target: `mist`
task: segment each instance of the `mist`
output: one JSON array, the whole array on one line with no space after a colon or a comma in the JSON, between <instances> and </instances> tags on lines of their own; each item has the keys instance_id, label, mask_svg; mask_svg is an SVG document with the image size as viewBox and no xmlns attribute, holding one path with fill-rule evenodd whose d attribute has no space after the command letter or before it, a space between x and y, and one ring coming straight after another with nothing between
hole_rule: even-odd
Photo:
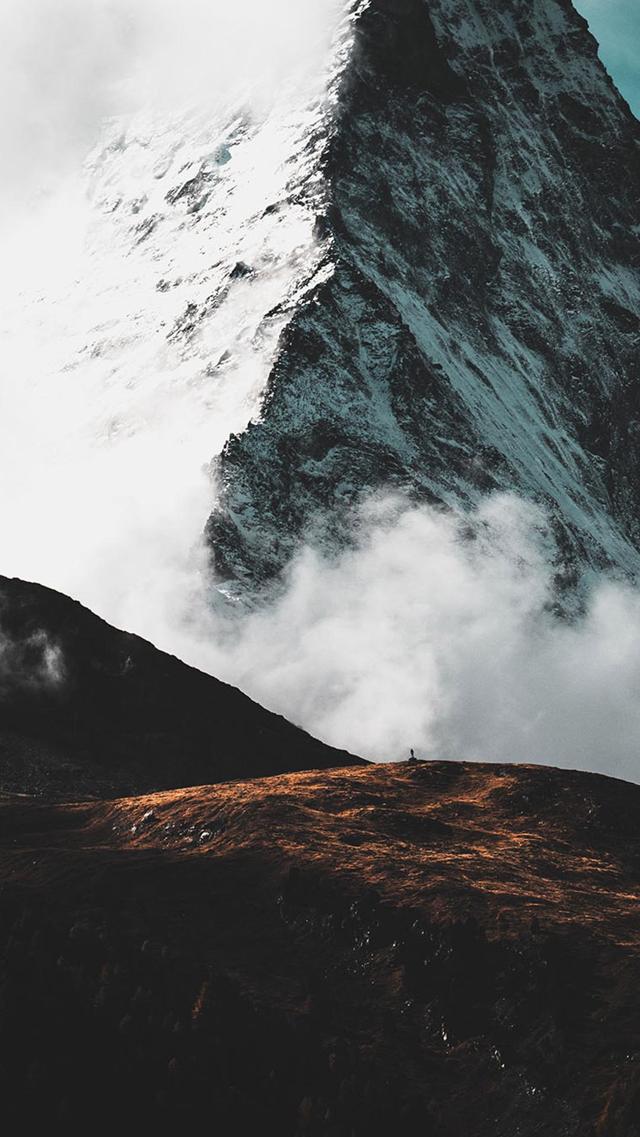
<instances>
[{"instance_id":1,"label":"mist","mask_svg":"<svg viewBox=\"0 0 640 1137\"><path fill-rule=\"evenodd\" d=\"M79 599L115 624L148 634L175 603L175 581L190 580L196 543L216 497L207 466L232 434L257 415L280 333L295 303L314 278L322 250L313 236L318 194L308 137L323 116L333 56L345 34L343 5L331 0L278 0L266 7L253 0L188 0L179 6L164 0L36 0L27 6L11 0L0 13L0 60L6 96L0 106L0 134L10 176L0 194L4 270L0 292L0 572L45 583ZM206 188L194 207L183 191L195 177ZM247 276L233 276L239 261L247 265Z\"/></svg>"},{"instance_id":2,"label":"mist","mask_svg":"<svg viewBox=\"0 0 640 1137\"><path fill-rule=\"evenodd\" d=\"M38 689L50 691L64 686L66 679L64 656L60 646L52 641L44 630L37 630L20 640L7 633L0 625L0 697L9 695L13 697L16 692L32 691Z\"/></svg>"},{"instance_id":3,"label":"mist","mask_svg":"<svg viewBox=\"0 0 640 1137\"><path fill-rule=\"evenodd\" d=\"M381 762L406 759L411 746L423 758L532 762L594 770L638 781L640 744L640 594L630 586L608 579L594 579L585 596L584 611L570 620L557 615L555 580L557 553L544 511L514 496L489 497L476 510L451 512L416 506L397 496L375 497L353 518L353 530L361 535L356 545L334 557L305 545L291 567L281 599L254 612L216 617L204 593L192 591L181 627L174 625L166 637L185 659L236 684L265 705L288 716L325 741Z\"/></svg>"},{"instance_id":4,"label":"mist","mask_svg":"<svg viewBox=\"0 0 640 1137\"><path fill-rule=\"evenodd\" d=\"M217 108L221 101L269 102L284 86L309 85L324 58L341 8L338 0L272 0L267 6L255 0L237 0L231 5L218 0L185 0L179 5L170 0L28 0L3 0L0 10L0 145L3 156L3 176L0 200L17 207L32 204L74 173L97 141L106 121L114 118L129 119L142 111L160 116L175 115L186 107Z\"/></svg>"}]
</instances>

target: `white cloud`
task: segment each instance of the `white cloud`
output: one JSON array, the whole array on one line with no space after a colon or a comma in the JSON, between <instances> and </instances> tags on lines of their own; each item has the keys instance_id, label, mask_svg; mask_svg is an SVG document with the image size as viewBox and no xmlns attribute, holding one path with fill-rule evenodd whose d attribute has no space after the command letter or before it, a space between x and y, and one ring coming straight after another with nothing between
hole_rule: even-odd
<instances>
[{"instance_id":1,"label":"white cloud","mask_svg":"<svg viewBox=\"0 0 640 1137\"><path fill-rule=\"evenodd\" d=\"M0 10L0 152L4 161L0 199L15 205L51 189L58 179L73 171L97 141L105 118L154 106L160 114L173 113L185 102L216 103L222 98L268 99L282 85L305 79L324 57L340 6L339 0L242 0L112 0L3 0Z\"/></svg>"},{"instance_id":2,"label":"white cloud","mask_svg":"<svg viewBox=\"0 0 640 1137\"><path fill-rule=\"evenodd\" d=\"M256 411L284 320L272 312L291 304L317 263L314 203L295 191L313 165L304 147L321 111L329 46L343 6L335 0L276 0L267 6L252 0L187 0L179 5L159 0L7 0L0 19L0 72L7 88L0 109L0 131L14 159L13 183L19 195L43 190L35 207L4 200L0 302L0 572L40 581L77 597L114 623L146 633L172 599L164 583L191 574L192 550L213 504L213 488L204 468L234 430L242 430ZM208 200L197 214L166 199L205 166ZM171 335L189 307L200 313L194 335ZM229 284L231 270L242 259L256 271ZM146 241L137 240L137 225L162 220ZM118 112L119 118L102 133L103 117ZM25 123L35 122L33 141L26 145ZM19 99L9 99L14 81L21 83ZM81 171L86 149L95 143L92 155Z\"/></svg>"},{"instance_id":3,"label":"white cloud","mask_svg":"<svg viewBox=\"0 0 640 1137\"><path fill-rule=\"evenodd\" d=\"M40 629L31 633L20 641L7 634L0 625L0 695L8 689L12 691L38 688L55 689L64 683L66 674L63 653L59 645L51 641L46 632Z\"/></svg>"},{"instance_id":4,"label":"white cloud","mask_svg":"<svg viewBox=\"0 0 640 1137\"><path fill-rule=\"evenodd\" d=\"M411 745L422 757L537 762L603 771L636 780L640 777L640 595L630 587L604 580L594 585L581 616L569 622L553 614L553 548L543 513L513 497L489 498L474 514L457 516L391 499L369 505L361 545L332 561L307 548L294 563L286 593L277 603L225 625L211 619L203 606L187 630L175 626L166 637L186 658L239 685L264 704L288 716L327 741L380 761L405 758Z\"/></svg>"}]
</instances>

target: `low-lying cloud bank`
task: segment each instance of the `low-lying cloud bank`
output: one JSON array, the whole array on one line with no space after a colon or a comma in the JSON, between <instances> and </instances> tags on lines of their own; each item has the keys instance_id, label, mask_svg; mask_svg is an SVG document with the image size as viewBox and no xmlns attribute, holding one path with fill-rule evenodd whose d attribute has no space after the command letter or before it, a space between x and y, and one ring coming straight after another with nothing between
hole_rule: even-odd
<instances>
[{"instance_id":1,"label":"low-lying cloud bank","mask_svg":"<svg viewBox=\"0 0 640 1137\"><path fill-rule=\"evenodd\" d=\"M222 620L190 601L189 622L168 629L159 637L190 661L239 686L265 705L288 716L326 741L377 760L402 759L413 746L421 757L538 762L597 770L636 780L640 777L640 594L628 586L605 579L594 584L582 615L569 623L554 613L554 547L543 512L509 495L490 498L474 514L447 514L395 498L371 503L359 518L360 542L332 560L307 547L294 562L285 595L263 610Z\"/></svg>"}]
</instances>

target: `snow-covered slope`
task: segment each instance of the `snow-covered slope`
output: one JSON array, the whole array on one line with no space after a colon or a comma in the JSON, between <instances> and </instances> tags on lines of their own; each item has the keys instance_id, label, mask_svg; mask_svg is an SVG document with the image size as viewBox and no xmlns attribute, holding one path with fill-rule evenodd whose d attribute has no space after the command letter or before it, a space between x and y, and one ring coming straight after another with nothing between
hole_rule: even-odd
<instances>
[{"instance_id":1,"label":"snow-covered slope","mask_svg":"<svg viewBox=\"0 0 640 1137\"><path fill-rule=\"evenodd\" d=\"M639 463L638 126L598 61L595 42L567 0L278 0L267 14L252 1L188 0L190 36L173 70L173 36L161 32L161 100L110 124L83 169L43 199L0 212L4 270L0 281L0 572L41 582L79 599L105 619L226 680L327 740L374 757L399 756L408 746L442 755L575 763L637 776L638 595L599 579L590 593L572 586L604 568L637 580ZM262 596L304 542L285 591L265 606L226 602ZM159 7L177 30L172 4L139 0L154 28ZM209 91L212 34L199 35L204 14L215 16L215 71ZM182 92L195 50L197 75ZM571 625L556 617L569 608L577 617Z\"/></svg>"},{"instance_id":2,"label":"snow-covered slope","mask_svg":"<svg viewBox=\"0 0 640 1137\"><path fill-rule=\"evenodd\" d=\"M396 486L425 501L467 505L491 489L513 490L547 505L562 556L559 572L569 583L586 568L604 566L635 575L640 567L638 349L640 341L639 213L639 127L597 58L596 43L568 0L373 0L363 6L322 161L326 182L326 208L316 229L326 241L319 283L302 298L282 334L260 419L230 438L216 467L223 492L207 529L219 575L254 585L276 575L301 539L345 540L351 523L349 507L367 491Z\"/></svg>"},{"instance_id":3,"label":"snow-covered slope","mask_svg":"<svg viewBox=\"0 0 640 1137\"><path fill-rule=\"evenodd\" d=\"M189 590L207 555L197 549L205 521L219 586L255 585L277 574L304 536L340 544L350 532L350 506L372 490L398 488L425 502L471 505L490 489L512 490L548 505L568 568L609 565L632 574L638 569L636 364L638 343L638 126L597 60L595 43L568 1L362 0L337 6L326 1L332 43L306 73L255 99L249 76L211 104L113 121L86 164L83 178L65 184L12 235L16 254L1 286L0 478L15 490L2 501L2 571L42 581L73 594L115 622L157 639L158 615Z\"/></svg>"},{"instance_id":4,"label":"snow-covered slope","mask_svg":"<svg viewBox=\"0 0 640 1137\"><path fill-rule=\"evenodd\" d=\"M0 285L0 481L6 489L1 506L0 570L41 581L79 598L115 623L156 637L159 610L176 605L215 494L207 466L233 431L242 431L257 414L281 331L304 295L328 275L321 241L314 228L324 190L320 162L335 84L349 40L349 24L334 0L323 0L321 27L327 38L327 50L315 47L302 76L285 59L277 91L269 80L256 90L252 75L242 73L232 90L177 107L172 118L155 105L109 123L80 175L71 175L54 194L18 213L11 233L3 233L6 270ZM282 20L289 10L283 1L276 14Z\"/></svg>"}]
</instances>

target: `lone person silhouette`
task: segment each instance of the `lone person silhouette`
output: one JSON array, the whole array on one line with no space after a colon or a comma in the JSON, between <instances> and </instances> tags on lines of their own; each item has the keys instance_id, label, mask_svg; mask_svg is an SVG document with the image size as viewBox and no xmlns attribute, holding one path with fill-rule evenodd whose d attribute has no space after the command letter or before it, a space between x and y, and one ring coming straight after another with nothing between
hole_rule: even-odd
<instances>
[{"instance_id":1,"label":"lone person silhouette","mask_svg":"<svg viewBox=\"0 0 640 1137\"><path fill-rule=\"evenodd\" d=\"M413 749L410 749L410 756L408 760L409 765L410 764L417 764L418 760L416 757Z\"/></svg>"}]
</instances>

